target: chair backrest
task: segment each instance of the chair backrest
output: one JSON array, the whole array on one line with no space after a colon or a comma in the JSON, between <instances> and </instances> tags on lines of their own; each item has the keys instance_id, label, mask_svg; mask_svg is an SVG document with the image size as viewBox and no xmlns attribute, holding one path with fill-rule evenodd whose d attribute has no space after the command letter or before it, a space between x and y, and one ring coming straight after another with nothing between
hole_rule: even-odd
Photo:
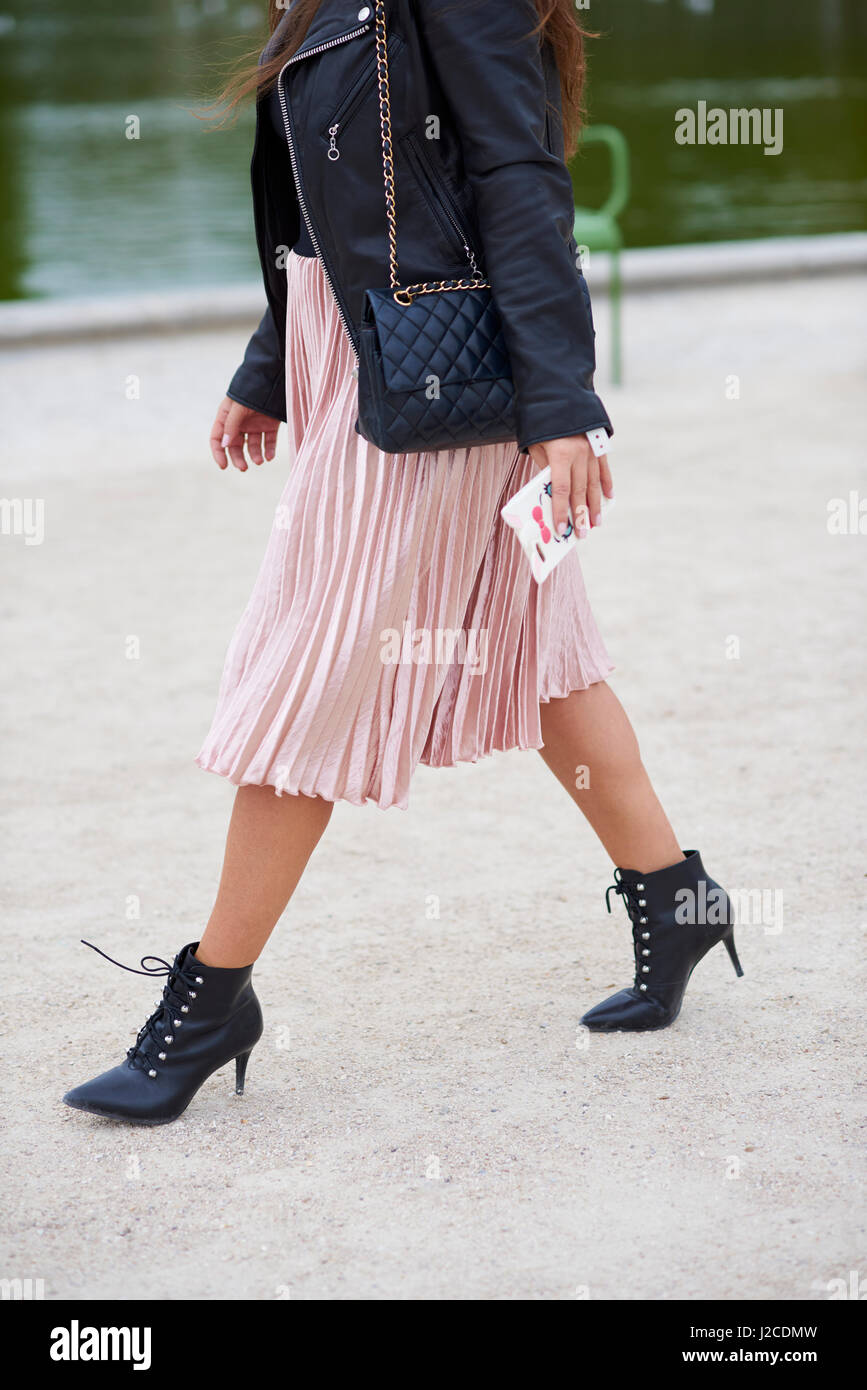
<instances>
[{"instance_id":1,"label":"chair backrest","mask_svg":"<svg viewBox=\"0 0 867 1390\"><path fill-rule=\"evenodd\" d=\"M579 152L583 145L595 144L603 144L608 147L611 165L611 189L606 200L598 211L615 219L628 203L630 192L630 172L629 149L625 136L618 128L607 124L586 126L581 133L579 144Z\"/></svg>"}]
</instances>

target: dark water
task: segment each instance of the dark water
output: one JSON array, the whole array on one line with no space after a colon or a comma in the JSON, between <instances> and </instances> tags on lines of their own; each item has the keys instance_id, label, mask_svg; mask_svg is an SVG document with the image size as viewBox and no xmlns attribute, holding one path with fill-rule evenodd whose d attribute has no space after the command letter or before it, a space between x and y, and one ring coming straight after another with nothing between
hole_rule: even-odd
<instances>
[{"instance_id":1,"label":"dark water","mask_svg":"<svg viewBox=\"0 0 867 1390\"><path fill-rule=\"evenodd\" d=\"M237 51L259 48L267 6L247 0L81 0L0 0L0 298L58 296L237 282L257 275L249 200L250 112L231 131L209 132L188 110L216 88L215 64ZM618 125L630 140L633 194L622 224L627 245L638 246L863 229L867 223L867 71L867 2L854 0L594 0L583 20L605 36L592 45L589 119ZM683 146L674 141L675 110L707 106L783 108L783 151L773 158L753 145ZM573 164L580 203L597 204L605 194L605 154L594 148ZM128 117L140 118L141 139L125 138Z\"/></svg>"}]
</instances>

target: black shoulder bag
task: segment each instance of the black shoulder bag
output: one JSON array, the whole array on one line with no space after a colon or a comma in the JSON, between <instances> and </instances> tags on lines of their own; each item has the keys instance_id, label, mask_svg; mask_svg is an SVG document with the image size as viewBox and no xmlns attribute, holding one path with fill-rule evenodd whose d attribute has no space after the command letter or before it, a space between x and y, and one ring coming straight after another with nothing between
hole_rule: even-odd
<instances>
[{"instance_id":1,"label":"black shoulder bag","mask_svg":"<svg viewBox=\"0 0 867 1390\"><path fill-rule=\"evenodd\" d=\"M376 0L375 30L385 198L388 227L390 283L387 289L367 290L360 329L357 431L385 453L414 453L508 441L516 438L514 387L500 319L489 286L469 252L471 274L465 278L401 286L398 275L394 172L392 150L385 9L383 0Z\"/></svg>"}]
</instances>

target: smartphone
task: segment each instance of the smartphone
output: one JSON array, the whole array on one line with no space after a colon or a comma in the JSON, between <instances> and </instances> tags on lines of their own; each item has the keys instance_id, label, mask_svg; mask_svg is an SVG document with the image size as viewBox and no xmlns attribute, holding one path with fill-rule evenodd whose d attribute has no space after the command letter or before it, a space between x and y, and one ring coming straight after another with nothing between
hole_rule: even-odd
<instances>
[{"instance_id":1,"label":"smartphone","mask_svg":"<svg viewBox=\"0 0 867 1390\"><path fill-rule=\"evenodd\" d=\"M530 564L532 574L537 583L542 583L575 546L579 538L570 508L567 530L562 537L554 532L550 467L546 467L507 502L500 513L504 522L512 528ZM606 513L614 501L602 495L602 515Z\"/></svg>"}]
</instances>

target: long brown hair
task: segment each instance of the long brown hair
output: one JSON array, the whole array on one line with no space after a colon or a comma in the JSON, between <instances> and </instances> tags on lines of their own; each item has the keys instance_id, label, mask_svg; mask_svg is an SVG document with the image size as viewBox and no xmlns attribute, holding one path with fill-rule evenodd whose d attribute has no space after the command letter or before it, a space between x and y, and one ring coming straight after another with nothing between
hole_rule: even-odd
<instances>
[{"instance_id":1,"label":"long brown hair","mask_svg":"<svg viewBox=\"0 0 867 1390\"><path fill-rule=\"evenodd\" d=\"M575 0L535 0L539 20L532 33L541 32L551 45L555 56L560 79L564 137L567 155L574 153L583 119L583 96L585 69L584 39L595 36L582 29L576 16ZM271 35L285 19L285 35L277 51L262 63L258 64L258 53L249 54L239 65L224 87L210 111L232 112L248 96L268 89L289 57L300 47L322 0L296 0L290 11L276 0L269 0L269 27Z\"/></svg>"}]
</instances>

